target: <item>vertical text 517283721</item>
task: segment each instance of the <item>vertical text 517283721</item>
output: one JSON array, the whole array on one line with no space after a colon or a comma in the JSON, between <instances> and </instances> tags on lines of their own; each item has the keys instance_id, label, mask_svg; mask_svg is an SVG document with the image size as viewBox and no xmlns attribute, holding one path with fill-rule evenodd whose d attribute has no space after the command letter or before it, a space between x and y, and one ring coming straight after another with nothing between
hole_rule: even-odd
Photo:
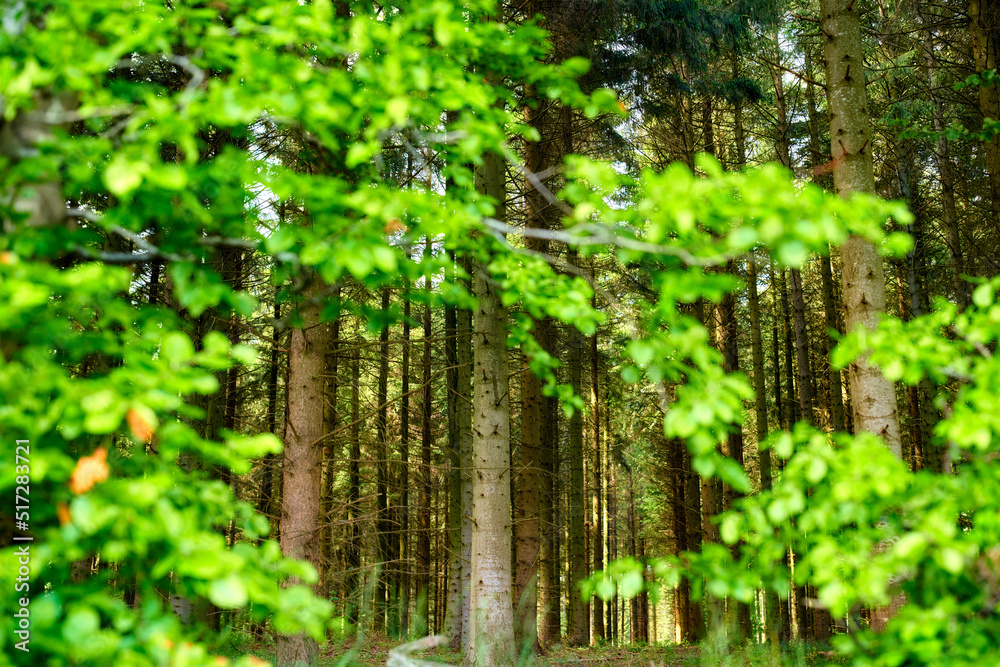
<instances>
[{"instance_id":1,"label":"vertical text 517283721","mask_svg":"<svg viewBox=\"0 0 1000 667\"><path fill-rule=\"evenodd\" d=\"M13 539L15 543L22 543L17 546L16 553L18 561L18 569L14 589L16 601L14 616L17 620L14 631L19 641L15 643L17 649L28 652L30 639L30 614L29 610L30 598L30 586L29 582L30 568L30 543L34 538L29 534L30 520L30 445L28 440L18 440L15 455L16 476L15 503L15 525L16 531Z\"/></svg>"}]
</instances>

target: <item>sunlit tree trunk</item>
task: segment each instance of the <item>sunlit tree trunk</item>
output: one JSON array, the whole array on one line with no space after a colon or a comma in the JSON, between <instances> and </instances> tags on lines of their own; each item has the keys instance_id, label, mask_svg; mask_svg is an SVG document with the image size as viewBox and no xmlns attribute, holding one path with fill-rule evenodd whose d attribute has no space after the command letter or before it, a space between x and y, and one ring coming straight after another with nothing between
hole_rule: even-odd
<instances>
[{"instance_id":1,"label":"sunlit tree trunk","mask_svg":"<svg viewBox=\"0 0 1000 667\"><path fill-rule=\"evenodd\" d=\"M509 667L515 660L511 557L512 539L510 486L510 405L508 388L507 317L495 284L483 265L473 264L473 291L477 301L473 324L473 483L471 626L469 645L464 664L480 667ZM502 206L506 195L504 167L497 155L487 155L481 174L481 188L498 202L498 219L504 219Z\"/></svg>"},{"instance_id":2,"label":"sunlit tree trunk","mask_svg":"<svg viewBox=\"0 0 1000 667\"><path fill-rule=\"evenodd\" d=\"M872 154L872 138L867 104L859 14L861 7L852 0L820 0L821 29L824 34L824 50L835 188L840 196L847 197L855 193L875 193ZM846 311L846 328L849 332L859 326L873 328L886 307L885 282L882 262L874 245L861 237L851 236L841 249L844 303ZM902 457L900 429L894 387L878 369L862 357L849 367L855 428L879 435L895 456Z\"/></svg>"}]
</instances>

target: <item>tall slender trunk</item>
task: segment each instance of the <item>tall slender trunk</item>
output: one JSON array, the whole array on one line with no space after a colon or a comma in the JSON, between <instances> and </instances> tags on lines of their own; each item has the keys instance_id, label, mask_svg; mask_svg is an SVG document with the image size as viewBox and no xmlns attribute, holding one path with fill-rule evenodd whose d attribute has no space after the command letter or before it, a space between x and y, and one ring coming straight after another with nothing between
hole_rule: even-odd
<instances>
[{"instance_id":1,"label":"tall slender trunk","mask_svg":"<svg viewBox=\"0 0 1000 667\"><path fill-rule=\"evenodd\" d=\"M459 451L461 471L462 522L462 549L461 553L462 571L461 647L464 651L469 646L471 625L470 615L472 592L472 548L473 478L472 389L473 359L472 341L473 317L471 311L463 309L457 312L456 323L457 390L460 401L458 416L459 443ZM463 270L469 272L469 264L467 259L462 259Z\"/></svg>"},{"instance_id":2,"label":"tall slender trunk","mask_svg":"<svg viewBox=\"0 0 1000 667\"><path fill-rule=\"evenodd\" d=\"M935 78L937 67L933 34L932 34L923 1L919 7L921 19L924 24L923 39L928 87L932 105L932 119L934 130L938 136L933 149L940 183L939 198L941 205L942 220L951 261L952 291L959 309L964 310L969 302L969 283L964 280L965 264L955 201L955 181L953 171L953 164L949 154L949 144L944 135L945 128L944 109Z\"/></svg>"},{"instance_id":3,"label":"tall slender trunk","mask_svg":"<svg viewBox=\"0 0 1000 667\"><path fill-rule=\"evenodd\" d=\"M969 0L968 7L969 29L976 72L998 69L1000 63L1000 0ZM991 246L996 248L1000 227L1000 134L988 140L983 147L990 192L991 220L994 230ZM984 119L1000 119L1000 89L993 83L984 81L979 87L979 111Z\"/></svg>"},{"instance_id":4,"label":"tall slender trunk","mask_svg":"<svg viewBox=\"0 0 1000 667\"><path fill-rule=\"evenodd\" d=\"M308 560L317 570L321 570L322 550L318 540L321 517L321 490L324 370L327 347L327 330L319 325L319 305L312 300L320 294L320 284L313 277L305 292L306 303L301 310L304 328L292 330L289 346L289 363L287 411L282 487L282 530L280 543L284 557ZM318 665L318 646L315 640L302 632L292 636L278 635L276 661L279 666ZM293 577L287 585L302 583Z\"/></svg>"},{"instance_id":5,"label":"tall slender trunk","mask_svg":"<svg viewBox=\"0 0 1000 667\"><path fill-rule=\"evenodd\" d=\"M602 464L600 414L599 399L599 370L598 339L596 331L590 341L590 399L593 440L592 458L593 462L593 483L591 487L591 508L592 512L591 535L591 544L593 551L593 571L604 570L604 540L602 526L603 521ZM594 597L592 601L593 631L592 642L606 639L604 619L604 604L600 598Z\"/></svg>"},{"instance_id":6,"label":"tall slender trunk","mask_svg":"<svg viewBox=\"0 0 1000 667\"><path fill-rule=\"evenodd\" d=\"M772 339L772 351L773 379L775 399L775 410L777 417L777 424L778 429L789 428L786 420L781 386L782 382L782 371L780 361L779 323L778 290L776 279L773 269L773 262L769 262L768 273L770 289L772 297L772 325L771 329Z\"/></svg>"},{"instance_id":7,"label":"tall slender trunk","mask_svg":"<svg viewBox=\"0 0 1000 667\"><path fill-rule=\"evenodd\" d=\"M802 277L800 269L790 269L791 292L794 322L794 336L796 353L798 390L800 418L810 423L814 423L812 390L808 333L805 315L805 302L803 292Z\"/></svg>"},{"instance_id":8,"label":"tall slender trunk","mask_svg":"<svg viewBox=\"0 0 1000 667\"><path fill-rule=\"evenodd\" d=\"M428 302L423 311L423 337L422 364L421 440L420 489L418 499L418 520L416 578L416 601L415 620L418 636L422 636L431 624L428 614L429 607L431 562L431 459L432 435L431 337L432 327L430 306ZM431 258L433 249L431 237L425 239L424 255L426 261ZM431 278L428 273L424 289L430 294L431 288Z\"/></svg>"},{"instance_id":9,"label":"tall slender trunk","mask_svg":"<svg viewBox=\"0 0 1000 667\"><path fill-rule=\"evenodd\" d=\"M333 491L334 481L337 464L339 439L331 437L327 440L324 453L325 463L322 487L323 492L322 499L323 520L322 539L324 570L321 580L322 592L329 598L331 583L331 573L336 571L333 566L334 554L333 518L334 512ZM338 316L330 326L330 350L326 360L326 371L327 385L324 400L324 433L335 433L339 423L339 415L337 402L339 386L338 377L339 355L338 350L340 334L340 317ZM339 298L339 287L335 292L335 298Z\"/></svg>"},{"instance_id":10,"label":"tall slender trunk","mask_svg":"<svg viewBox=\"0 0 1000 667\"><path fill-rule=\"evenodd\" d=\"M836 310L833 275L830 255L821 255L819 259L823 292L824 314L827 334L820 337L823 358L829 364L828 381L828 389L831 430L837 432L845 430L845 413L843 401L841 371L829 363L832 347L829 332L839 332Z\"/></svg>"},{"instance_id":11,"label":"tall slender trunk","mask_svg":"<svg viewBox=\"0 0 1000 667\"><path fill-rule=\"evenodd\" d=\"M559 641L561 634L561 616L563 606L561 600L561 581L560 536L562 524L559 509L561 490L559 471L559 434L558 430L559 408L556 397L545 397L542 408L543 444L542 508L540 517L543 531L543 550L541 566L541 607L543 611L540 639L542 643ZM554 331L550 331L547 336L555 349ZM551 321L546 325L551 327Z\"/></svg>"},{"instance_id":12,"label":"tall slender trunk","mask_svg":"<svg viewBox=\"0 0 1000 667\"><path fill-rule=\"evenodd\" d=\"M374 624L377 629L385 628L387 605L390 547L392 532L388 503L388 468L387 409L389 345L389 328L384 326L379 337L379 367L377 383L376 446L376 522L377 562L380 569L375 589ZM383 313L389 309L390 295L387 287L381 290L381 306Z\"/></svg>"},{"instance_id":13,"label":"tall slender trunk","mask_svg":"<svg viewBox=\"0 0 1000 667\"><path fill-rule=\"evenodd\" d=\"M607 454L606 459L606 496L605 505L607 509L607 524L606 528L607 554L609 563L617 559L617 480L618 467L612 452L612 437L610 423L610 407L603 412L605 420L605 438ZM617 622L619 598L616 596L609 601L607 612L607 621L606 626L610 640L614 643L618 643L620 639Z\"/></svg>"},{"instance_id":14,"label":"tall slender trunk","mask_svg":"<svg viewBox=\"0 0 1000 667\"><path fill-rule=\"evenodd\" d=\"M362 583L360 573L361 540L359 523L361 514L360 501L360 460L361 456L360 439L360 339L358 339L353 357L351 359L351 407L350 450L348 470L348 540L346 557L348 588L351 600L347 617L349 623L358 624Z\"/></svg>"},{"instance_id":15,"label":"tall slender trunk","mask_svg":"<svg viewBox=\"0 0 1000 667\"><path fill-rule=\"evenodd\" d=\"M739 373L738 329L736 311L736 299L734 293L727 293L718 305L719 325L719 346L724 358L723 368L726 373ZM731 611L729 621L731 642L741 644L749 638L751 631L751 611L749 605L731 599L729 605ZM741 424L735 424L722 445L722 453L744 467L744 436ZM727 484L723 484L722 510L733 509L735 501L743 495ZM726 267L726 272L731 275L736 274L736 263L730 259ZM733 545L734 554L738 553L738 545Z\"/></svg>"},{"instance_id":16,"label":"tall slender trunk","mask_svg":"<svg viewBox=\"0 0 1000 667\"><path fill-rule=\"evenodd\" d=\"M574 594L576 584L587 576L586 564L584 482L583 420L579 410L574 410L568 425L568 441L567 462L569 466L568 512L569 534L568 551L570 578L567 583L568 593L567 620L567 643L572 646L585 646L589 644L589 620L586 613L586 607L579 595ZM575 328L570 328L567 337L568 354L567 365L570 385L578 396L582 388L582 359L583 337Z\"/></svg>"},{"instance_id":17,"label":"tall slender trunk","mask_svg":"<svg viewBox=\"0 0 1000 667\"><path fill-rule=\"evenodd\" d=\"M279 372L279 350L278 339L280 335L279 322L281 315L281 307L275 296L271 342L266 397L267 395L267 424L268 432L275 434L279 433L277 415L278 403L277 399ZM279 464L278 454L267 454L263 462L263 474L260 493L259 511L268 518L271 524L271 535L276 537L279 518L275 510L275 474Z\"/></svg>"},{"instance_id":18,"label":"tall slender trunk","mask_svg":"<svg viewBox=\"0 0 1000 667\"><path fill-rule=\"evenodd\" d=\"M460 646L462 629L462 561L461 557L462 541L462 476L460 450L459 412L463 398L459 393L457 359L457 314L454 305L445 308L445 354L446 368L449 479L448 526L448 598L443 633L451 637L451 645L456 648ZM449 268L449 279L454 280L454 270ZM454 258L452 254L451 261L453 267Z\"/></svg>"},{"instance_id":19,"label":"tall slender trunk","mask_svg":"<svg viewBox=\"0 0 1000 667\"><path fill-rule=\"evenodd\" d=\"M763 492L772 488L771 452L760 448L768 433L767 403L758 287L758 276L755 257L755 252L752 250L747 253L747 262L748 302L750 318L752 367L755 396L756 439L758 448L759 460L760 487ZM764 593L764 628L767 639L773 646L779 642L778 608L778 601L774 592L767 588Z\"/></svg>"},{"instance_id":20,"label":"tall slender trunk","mask_svg":"<svg viewBox=\"0 0 1000 667\"><path fill-rule=\"evenodd\" d=\"M831 345L830 332L839 332L836 313L832 265L832 252L819 257L821 281L823 294L825 325L826 331L819 338L821 357L828 366L828 373L825 381L831 431L842 431L845 427L841 372L829 364ZM806 76L810 79L806 89L810 153L813 162L820 162L825 154L821 147L819 121L816 101L815 86L810 82L813 78L812 52L808 44L804 44ZM827 189L831 185L829 175L814 173L813 181Z\"/></svg>"},{"instance_id":21,"label":"tall slender trunk","mask_svg":"<svg viewBox=\"0 0 1000 667\"><path fill-rule=\"evenodd\" d=\"M786 272L783 268L780 273L778 286L780 295L783 324L783 340L785 363L785 372L786 394L787 400L785 404L786 414L786 423L789 428L800 419L799 404L796 400L796 395L794 383L793 350L793 342L794 336L791 321L789 298L787 288Z\"/></svg>"},{"instance_id":22,"label":"tall slender trunk","mask_svg":"<svg viewBox=\"0 0 1000 667\"><path fill-rule=\"evenodd\" d=\"M401 633L409 633L411 620L409 615L410 605L410 545L409 500L410 392L411 316L411 300L404 292L403 317L401 375L400 435L399 452L400 456L398 477L399 495L399 529L398 533L399 575L398 586L399 626Z\"/></svg>"}]
</instances>

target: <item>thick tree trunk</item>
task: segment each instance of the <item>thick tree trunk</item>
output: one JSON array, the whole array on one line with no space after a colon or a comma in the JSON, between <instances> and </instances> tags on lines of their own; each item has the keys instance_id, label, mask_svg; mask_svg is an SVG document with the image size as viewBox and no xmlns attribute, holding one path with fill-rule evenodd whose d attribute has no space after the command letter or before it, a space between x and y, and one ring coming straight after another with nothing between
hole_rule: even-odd
<instances>
[{"instance_id":1,"label":"thick tree trunk","mask_svg":"<svg viewBox=\"0 0 1000 667\"><path fill-rule=\"evenodd\" d=\"M875 193L872 154L872 139L867 105L859 13L861 9L853 0L820 0L821 30L826 35L824 53L826 64L827 93L831 119L831 151L834 162L834 180L837 193L844 198L856 192ZM846 310L846 328L849 332L859 326L873 328L886 307L885 282L882 262L873 243L852 235L841 249L844 303ZM902 456L900 429L894 388L877 367L872 365L863 357L849 367L855 429L868 431L881 437L889 449L898 457Z\"/></svg>"},{"instance_id":2,"label":"thick tree trunk","mask_svg":"<svg viewBox=\"0 0 1000 667\"><path fill-rule=\"evenodd\" d=\"M496 288L484 266L476 264L473 268L473 292L478 302L474 316L473 349L473 395L472 452L473 456L472 575L469 645L464 664L479 667L509 667L515 659L511 556L512 538L510 486L510 409L508 377L507 316ZM498 219L504 220L503 207L506 187L503 165L498 155L486 155L479 186L498 203Z\"/></svg>"},{"instance_id":3,"label":"thick tree trunk","mask_svg":"<svg viewBox=\"0 0 1000 667\"><path fill-rule=\"evenodd\" d=\"M473 484L472 585L473 610L471 614L472 632L466 658L467 663L479 667L507 666L513 664L515 647L511 587L511 547L508 365L506 343L506 314L496 290L482 267L476 267L474 277L477 306L473 339L474 357Z\"/></svg>"},{"instance_id":4,"label":"thick tree trunk","mask_svg":"<svg viewBox=\"0 0 1000 667\"><path fill-rule=\"evenodd\" d=\"M314 280L304 294L308 300L301 312L304 328L292 330L289 348L288 403L283 472L281 549L285 557L308 560L317 570L321 570L322 550L318 540L321 517L321 493L324 375L327 346L327 329L319 325L319 306L310 301L319 294L319 283ZM282 667L295 667L318 664L318 644L311 638L302 633L292 636L278 635L276 664ZM293 577L287 584L292 585L302 583Z\"/></svg>"}]
</instances>

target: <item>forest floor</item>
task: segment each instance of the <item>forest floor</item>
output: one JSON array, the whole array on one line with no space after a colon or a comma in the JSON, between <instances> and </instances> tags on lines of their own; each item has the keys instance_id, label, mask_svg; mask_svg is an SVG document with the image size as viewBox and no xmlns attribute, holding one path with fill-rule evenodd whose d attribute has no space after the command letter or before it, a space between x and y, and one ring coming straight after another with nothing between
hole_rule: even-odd
<instances>
[{"instance_id":1,"label":"forest floor","mask_svg":"<svg viewBox=\"0 0 1000 667\"><path fill-rule=\"evenodd\" d=\"M606 645L578 649L556 646L548 650L545 655L534 657L529 664L533 667L561 667L575 665L582 667L833 667L846 664L825 647L796 645L776 659L765 646L755 645L728 655L720 655L702 646L679 645L639 645L617 646ZM369 637L359 646L353 639L329 642L321 652L320 667L380 667L386 665L389 650L400 644L397 640ZM456 666L461 664L463 656L460 652L442 648L413 654L414 658ZM266 644L239 646L239 654L253 654L263 659L274 661L274 645Z\"/></svg>"}]
</instances>

